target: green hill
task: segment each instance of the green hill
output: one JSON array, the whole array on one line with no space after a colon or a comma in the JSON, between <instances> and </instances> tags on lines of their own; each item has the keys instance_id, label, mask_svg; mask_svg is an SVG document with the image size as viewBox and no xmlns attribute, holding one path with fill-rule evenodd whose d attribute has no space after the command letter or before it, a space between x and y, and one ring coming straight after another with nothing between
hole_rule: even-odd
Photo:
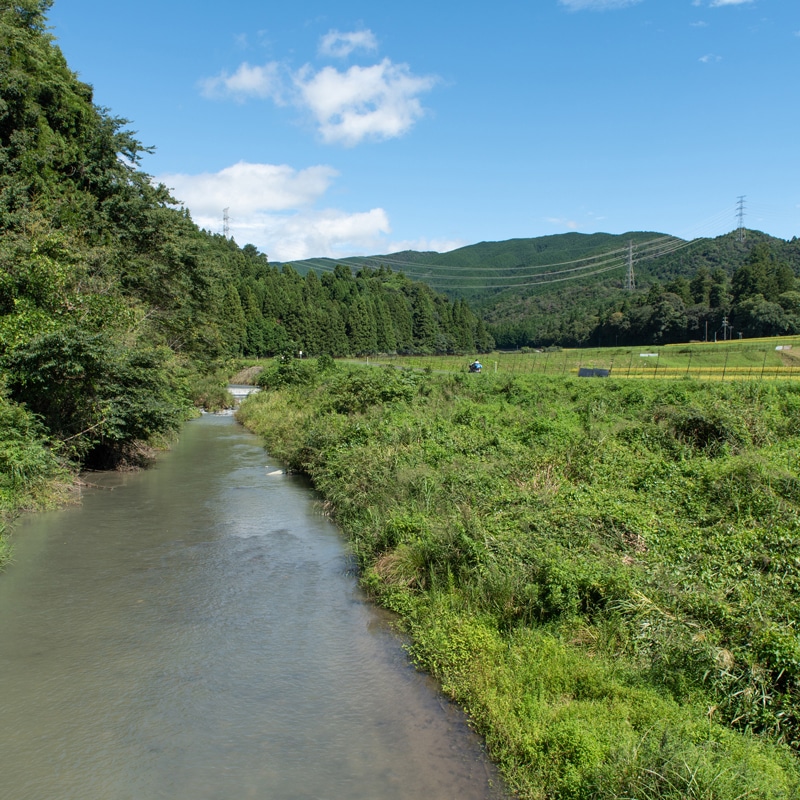
<instances>
[{"instance_id":1,"label":"green hill","mask_svg":"<svg viewBox=\"0 0 800 800\"><path fill-rule=\"evenodd\" d=\"M800 272L800 240L784 241L758 231L746 231L743 240L737 231L719 237L687 240L656 232L631 232L619 235L570 233L543 237L479 243L445 253L404 251L400 253L345 259L345 263L357 267L382 265L425 283L453 298L464 298L479 311L500 347L509 348L558 344L569 346L626 343L655 343L700 338L706 327L716 331L727 317L743 334L760 335L796 332L799 328L793 296L778 303L777 296L763 298L779 308L737 308L738 303L759 292L744 295L732 291L733 277L752 260L788 267L795 276ZM330 270L339 262L327 258L295 263L299 271L310 269ZM674 312L666 322L651 308L666 300ZM608 324L616 313L626 317L624 325ZM628 288L629 266L633 270L634 289Z\"/></svg>"}]
</instances>

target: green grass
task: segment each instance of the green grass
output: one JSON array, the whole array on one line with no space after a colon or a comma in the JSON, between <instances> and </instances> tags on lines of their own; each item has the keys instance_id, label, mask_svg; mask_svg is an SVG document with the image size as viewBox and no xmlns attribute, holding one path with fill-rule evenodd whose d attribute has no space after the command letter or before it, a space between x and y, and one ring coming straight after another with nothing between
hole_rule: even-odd
<instances>
[{"instance_id":1,"label":"green grass","mask_svg":"<svg viewBox=\"0 0 800 800\"><path fill-rule=\"evenodd\" d=\"M23 510L48 507L65 496L72 479L69 471L55 456L39 422L24 408L9 401L0 392L0 569L11 559L11 549L6 525L14 515Z\"/></svg>"},{"instance_id":2,"label":"green grass","mask_svg":"<svg viewBox=\"0 0 800 800\"><path fill-rule=\"evenodd\" d=\"M776 337L765 339L740 340L712 343L691 343L659 347L563 349L541 352L501 352L478 356L484 366L484 374L576 376L581 367L609 369L615 378L682 378L711 381L728 381L795 380L800 379L800 337ZM476 356L374 356L365 363L390 365L395 367L440 372L466 372L467 366ZM788 346L792 349L777 351L776 346Z\"/></svg>"},{"instance_id":3,"label":"green grass","mask_svg":"<svg viewBox=\"0 0 800 800\"><path fill-rule=\"evenodd\" d=\"M796 750L800 744L800 638L800 385L783 381L586 380L537 374L441 374L405 370L342 368L321 372L285 370L278 390L267 390L245 402L240 418L264 437L271 452L310 475L349 537L361 565L363 585L379 602L401 614L416 662L439 679L445 692L465 706L513 788L526 798L790 798L800 795Z\"/></svg>"}]
</instances>

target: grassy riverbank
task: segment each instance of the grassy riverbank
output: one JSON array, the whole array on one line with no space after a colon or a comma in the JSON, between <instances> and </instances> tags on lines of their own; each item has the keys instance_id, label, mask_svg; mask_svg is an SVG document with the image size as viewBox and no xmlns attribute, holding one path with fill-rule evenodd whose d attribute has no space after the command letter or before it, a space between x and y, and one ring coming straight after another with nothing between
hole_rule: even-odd
<instances>
[{"instance_id":1,"label":"grassy riverbank","mask_svg":"<svg viewBox=\"0 0 800 800\"><path fill-rule=\"evenodd\" d=\"M47 508L65 500L73 481L73 474L55 457L47 439L43 426L24 408L9 401L0 392L0 571L9 560L11 551L6 528L16 514L24 510Z\"/></svg>"},{"instance_id":2,"label":"grassy riverbank","mask_svg":"<svg viewBox=\"0 0 800 800\"><path fill-rule=\"evenodd\" d=\"M311 476L354 545L365 587L382 603L398 612L413 639L412 658L439 678L445 692L466 708L514 790L529 798L792 798L800 795L796 749L800 743L800 644L795 627L800 609L800 387L785 383L707 384L690 381L599 381L536 376L422 375L399 370L317 369L310 363L289 362L268 372L269 390L249 399L239 414L243 422L264 437L269 451Z\"/></svg>"}]
</instances>

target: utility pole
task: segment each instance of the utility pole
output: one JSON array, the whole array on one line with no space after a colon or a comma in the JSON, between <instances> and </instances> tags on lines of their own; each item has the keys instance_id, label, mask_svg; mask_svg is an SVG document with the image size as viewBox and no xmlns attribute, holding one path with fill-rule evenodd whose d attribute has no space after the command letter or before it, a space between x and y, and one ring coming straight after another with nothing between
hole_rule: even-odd
<instances>
[{"instance_id":1,"label":"utility pole","mask_svg":"<svg viewBox=\"0 0 800 800\"><path fill-rule=\"evenodd\" d=\"M625 289L631 292L635 291L635 279L633 265L633 240L629 241L628 262L628 269L625 282Z\"/></svg>"},{"instance_id":2,"label":"utility pole","mask_svg":"<svg viewBox=\"0 0 800 800\"><path fill-rule=\"evenodd\" d=\"M727 333L729 325L728 322L728 318L726 314L723 318L722 324L723 330L723 340L727 340Z\"/></svg>"},{"instance_id":3,"label":"utility pole","mask_svg":"<svg viewBox=\"0 0 800 800\"><path fill-rule=\"evenodd\" d=\"M223 208L223 234L226 239L229 238L229 207Z\"/></svg>"},{"instance_id":4,"label":"utility pole","mask_svg":"<svg viewBox=\"0 0 800 800\"><path fill-rule=\"evenodd\" d=\"M738 237L739 242L744 242L746 237L744 224L745 202L746 196L743 195L738 197L737 205Z\"/></svg>"}]
</instances>

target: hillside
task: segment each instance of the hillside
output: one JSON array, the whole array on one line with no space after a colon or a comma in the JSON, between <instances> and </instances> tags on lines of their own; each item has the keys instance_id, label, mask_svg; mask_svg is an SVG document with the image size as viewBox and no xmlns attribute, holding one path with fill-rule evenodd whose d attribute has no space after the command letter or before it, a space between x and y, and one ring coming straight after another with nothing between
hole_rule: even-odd
<instances>
[{"instance_id":1,"label":"hillside","mask_svg":"<svg viewBox=\"0 0 800 800\"><path fill-rule=\"evenodd\" d=\"M762 308L754 316L752 308L735 306L760 292L734 293L732 283L736 274L754 260L788 267L795 276L800 272L800 240L784 241L758 231L746 231L742 242L737 231L713 239L703 238L688 241L657 232L632 232L618 235L569 233L551 236L474 244L446 253L412 251L345 260L353 266L384 265L454 297L465 298L480 313L500 348L535 347L557 344L567 346L662 343L702 338L706 330L721 331L725 317L743 335L770 335L800 331L793 298L761 297L781 308ZM297 269L331 269L336 262L327 258L296 263ZM635 291L626 290L629 264L633 266ZM656 308L666 297L669 308ZM619 324L618 313L626 319Z\"/></svg>"}]
</instances>

